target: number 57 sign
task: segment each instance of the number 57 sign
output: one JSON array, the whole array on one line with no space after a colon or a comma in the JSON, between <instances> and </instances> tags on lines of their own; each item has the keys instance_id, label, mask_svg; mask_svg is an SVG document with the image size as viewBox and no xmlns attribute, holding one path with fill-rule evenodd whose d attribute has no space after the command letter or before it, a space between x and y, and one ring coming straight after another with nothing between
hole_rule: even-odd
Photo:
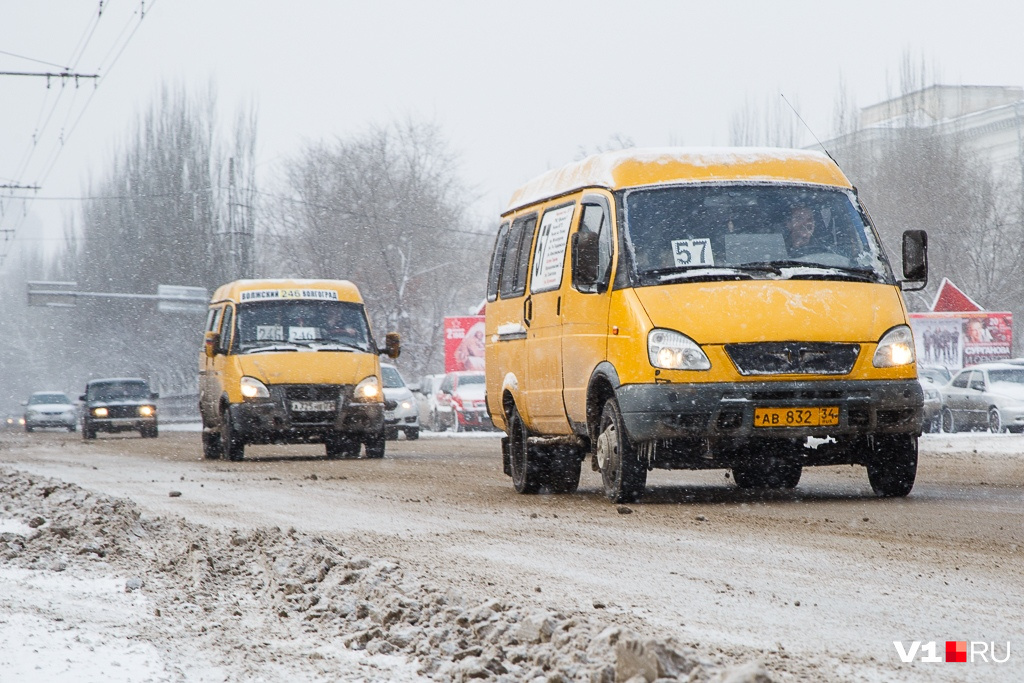
<instances>
[{"instance_id":1,"label":"number 57 sign","mask_svg":"<svg viewBox=\"0 0 1024 683\"><path fill-rule=\"evenodd\" d=\"M710 240L706 238L698 238L683 240L672 240L674 264L676 267L695 266L714 266L714 260Z\"/></svg>"}]
</instances>

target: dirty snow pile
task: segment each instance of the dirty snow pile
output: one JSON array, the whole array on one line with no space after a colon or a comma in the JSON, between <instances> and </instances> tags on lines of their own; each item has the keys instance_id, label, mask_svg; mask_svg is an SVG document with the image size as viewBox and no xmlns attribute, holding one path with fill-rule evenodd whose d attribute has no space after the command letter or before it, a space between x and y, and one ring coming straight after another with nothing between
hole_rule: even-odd
<instances>
[{"instance_id":1,"label":"dirty snow pile","mask_svg":"<svg viewBox=\"0 0 1024 683\"><path fill-rule=\"evenodd\" d=\"M766 682L772 680L758 662L732 667L670 640L652 640L585 615L538 611L497 599L473 600L453 590L426 583L401 565L385 559L352 556L338 540L269 527L250 532L220 531L173 519L143 516L133 502L94 494L72 485L0 468L0 670L27 680L119 681L244 680L335 681L590 681L594 682L693 681Z\"/></svg>"}]
</instances>

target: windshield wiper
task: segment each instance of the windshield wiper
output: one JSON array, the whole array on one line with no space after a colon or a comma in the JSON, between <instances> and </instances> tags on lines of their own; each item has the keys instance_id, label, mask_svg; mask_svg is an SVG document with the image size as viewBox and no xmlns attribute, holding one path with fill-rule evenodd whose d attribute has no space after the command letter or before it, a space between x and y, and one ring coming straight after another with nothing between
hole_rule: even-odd
<instances>
[{"instance_id":1,"label":"windshield wiper","mask_svg":"<svg viewBox=\"0 0 1024 683\"><path fill-rule=\"evenodd\" d=\"M359 351L365 351L365 349L349 343L337 341L324 341L315 349L318 351L344 351L348 352Z\"/></svg>"},{"instance_id":2,"label":"windshield wiper","mask_svg":"<svg viewBox=\"0 0 1024 683\"><path fill-rule=\"evenodd\" d=\"M259 353L271 351L271 352L284 351L299 351L296 347L288 344L278 343L263 345L242 349L246 353Z\"/></svg>"},{"instance_id":3,"label":"windshield wiper","mask_svg":"<svg viewBox=\"0 0 1024 683\"><path fill-rule=\"evenodd\" d=\"M751 279L750 275L732 267L681 266L673 266L649 270L641 272L642 277L655 277L660 283L674 279L700 280L704 281L717 280Z\"/></svg>"},{"instance_id":4,"label":"windshield wiper","mask_svg":"<svg viewBox=\"0 0 1024 683\"><path fill-rule=\"evenodd\" d=\"M858 268L819 264L813 262L794 260L779 260L747 263L737 266L745 270L749 269L781 275L783 268L800 268L815 271L800 274L796 276L799 280L824 276L830 279L847 279L865 282L879 282L880 278L872 268Z\"/></svg>"}]
</instances>

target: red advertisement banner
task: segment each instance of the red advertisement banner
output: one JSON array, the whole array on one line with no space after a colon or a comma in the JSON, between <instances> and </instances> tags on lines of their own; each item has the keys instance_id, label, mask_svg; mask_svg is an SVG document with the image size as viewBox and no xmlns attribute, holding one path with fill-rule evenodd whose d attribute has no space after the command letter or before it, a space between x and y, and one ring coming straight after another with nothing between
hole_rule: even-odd
<instances>
[{"instance_id":1,"label":"red advertisement banner","mask_svg":"<svg viewBox=\"0 0 1024 683\"><path fill-rule=\"evenodd\" d=\"M485 339L484 324L484 316L463 316L461 317L445 317L444 322L445 362L445 372L468 370L484 370L484 343Z\"/></svg>"}]
</instances>

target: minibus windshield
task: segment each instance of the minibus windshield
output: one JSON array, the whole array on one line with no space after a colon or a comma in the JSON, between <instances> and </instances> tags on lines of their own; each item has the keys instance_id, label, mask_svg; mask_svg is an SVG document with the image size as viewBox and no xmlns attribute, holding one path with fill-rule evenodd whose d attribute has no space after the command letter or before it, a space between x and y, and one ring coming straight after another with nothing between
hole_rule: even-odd
<instances>
[{"instance_id":1,"label":"minibus windshield","mask_svg":"<svg viewBox=\"0 0 1024 683\"><path fill-rule=\"evenodd\" d=\"M853 193L842 189L776 184L704 184L637 189L626 192L624 201L627 242L636 281L641 286L688 279L812 278L894 283L893 277L875 234L859 209Z\"/></svg>"},{"instance_id":2,"label":"minibus windshield","mask_svg":"<svg viewBox=\"0 0 1024 683\"><path fill-rule=\"evenodd\" d=\"M321 350L326 349L371 351L369 328L362 305L347 302L292 300L263 301L239 304L237 308L237 344L241 352L252 352L264 349L286 347L315 347Z\"/></svg>"}]
</instances>

